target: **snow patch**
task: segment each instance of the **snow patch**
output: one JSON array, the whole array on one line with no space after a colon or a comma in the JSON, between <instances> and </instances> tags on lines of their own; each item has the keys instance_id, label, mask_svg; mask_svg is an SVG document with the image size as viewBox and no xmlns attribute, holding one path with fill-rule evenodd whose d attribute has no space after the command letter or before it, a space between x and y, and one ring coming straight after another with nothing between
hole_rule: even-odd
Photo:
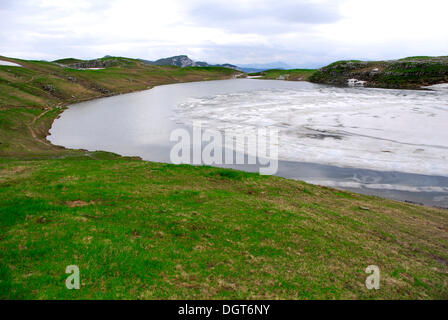
<instances>
[{"instance_id":1,"label":"snow patch","mask_svg":"<svg viewBox=\"0 0 448 320\"><path fill-rule=\"evenodd\" d=\"M0 60L0 65L7 66L22 67L23 67L22 65L15 63L13 63L8 61L4 61Z\"/></svg>"},{"instance_id":2,"label":"snow patch","mask_svg":"<svg viewBox=\"0 0 448 320\"><path fill-rule=\"evenodd\" d=\"M358 80L353 78L354 79L348 79L348 85L351 86L359 86L363 87L367 81Z\"/></svg>"},{"instance_id":3,"label":"snow patch","mask_svg":"<svg viewBox=\"0 0 448 320\"><path fill-rule=\"evenodd\" d=\"M448 83L443 83L445 84L439 84L435 85L427 86L422 87L422 88L434 90L441 90L448 91Z\"/></svg>"}]
</instances>

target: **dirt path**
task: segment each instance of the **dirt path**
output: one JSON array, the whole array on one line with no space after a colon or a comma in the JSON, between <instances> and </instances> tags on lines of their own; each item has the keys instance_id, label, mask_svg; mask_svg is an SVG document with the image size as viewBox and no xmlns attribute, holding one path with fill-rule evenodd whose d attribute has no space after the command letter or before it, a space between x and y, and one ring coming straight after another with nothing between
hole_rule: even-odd
<instances>
[{"instance_id":1,"label":"dirt path","mask_svg":"<svg viewBox=\"0 0 448 320\"><path fill-rule=\"evenodd\" d=\"M34 117L32 121L28 124L26 124L26 125L30 132L33 139L37 142L44 144L48 146L52 146L51 143L47 142L47 141L40 138L37 135L32 128L32 127L36 122L39 119L47 113L52 110L53 110L52 108L48 108L48 109L42 112L38 115Z\"/></svg>"}]
</instances>

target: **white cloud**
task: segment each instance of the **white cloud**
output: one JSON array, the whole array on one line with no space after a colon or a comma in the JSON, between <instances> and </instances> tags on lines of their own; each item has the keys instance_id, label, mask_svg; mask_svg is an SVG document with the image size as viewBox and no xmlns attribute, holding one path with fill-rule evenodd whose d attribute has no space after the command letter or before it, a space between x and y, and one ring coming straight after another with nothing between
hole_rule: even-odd
<instances>
[{"instance_id":1,"label":"white cloud","mask_svg":"<svg viewBox=\"0 0 448 320\"><path fill-rule=\"evenodd\" d=\"M1 0L0 5L0 54L24 58L43 59L55 59L65 57L93 58L107 54L154 59L175 54L188 54L196 59L220 63L226 62L237 63L265 62L282 60L292 65L303 66L318 66L343 58L389 59L412 55L448 55L448 19L444 18L448 10L448 2L444 0L428 0L424 2L408 0L274 0L170 0L158 1L136 0L99 0L95 1L73 0Z\"/></svg>"}]
</instances>

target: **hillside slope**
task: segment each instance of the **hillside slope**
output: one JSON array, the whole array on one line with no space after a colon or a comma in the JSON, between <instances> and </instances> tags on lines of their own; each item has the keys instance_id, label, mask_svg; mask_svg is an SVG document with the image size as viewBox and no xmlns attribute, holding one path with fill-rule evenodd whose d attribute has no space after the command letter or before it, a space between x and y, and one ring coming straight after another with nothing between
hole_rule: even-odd
<instances>
[{"instance_id":1,"label":"hillside slope","mask_svg":"<svg viewBox=\"0 0 448 320\"><path fill-rule=\"evenodd\" d=\"M320 69L309 78L311 82L336 85L347 85L350 79L355 79L366 83L362 84L367 87L410 89L418 89L424 86L444 83L448 83L448 56L444 57L411 57L398 60L384 61L366 61L350 60L338 61Z\"/></svg>"},{"instance_id":2,"label":"hillside slope","mask_svg":"<svg viewBox=\"0 0 448 320\"><path fill-rule=\"evenodd\" d=\"M40 61L30 61L0 57L1 60L17 63L24 67L18 67L0 66L0 107L11 106L25 107L30 106L54 106L62 103L65 104L105 96L146 89L156 85L179 82L230 78L235 71L227 68L211 67L198 68L194 67L180 68L173 66L156 66L148 65L138 60L118 57L111 57L87 61L80 61L76 59L63 59L56 63ZM105 68L98 70L79 70L74 68Z\"/></svg>"},{"instance_id":3,"label":"hillside slope","mask_svg":"<svg viewBox=\"0 0 448 320\"><path fill-rule=\"evenodd\" d=\"M0 298L37 299L227 299L405 299L448 299L448 226L447 211L423 207L345 192L281 178L208 167L180 166L124 159L110 160L60 160L12 161L0 160ZM66 265L78 265L81 273L81 290L67 290L64 286ZM365 268L376 264L380 269L380 290L367 290Z\"/></svg>"},{"instance_id":4,"label":"hillside slope","mask_svg":"<svg viewBox=\"0 0 448 320\"><path fill-rule=\"evenodd\" d=\"M0 66L0 156L31 157L54 156L79 154L79 152L56 147L47 142L45 138L53 121L62 110L63 106L81 101L151 88L156 85L181 82L205 80L227 79L234 75L235 71L227 68L211 67L192 67L182 68L171 66L151 66L137 60L127 58L113 57L104 58L91 61L81 61L77 59L62 59L54 63L41 61L30 61L0 57L0 60L14 62L23 67ZM95 70L80 70L68 67L64 64L88 68L101 65L105 69Z\"/></svg>"}]
</instances>

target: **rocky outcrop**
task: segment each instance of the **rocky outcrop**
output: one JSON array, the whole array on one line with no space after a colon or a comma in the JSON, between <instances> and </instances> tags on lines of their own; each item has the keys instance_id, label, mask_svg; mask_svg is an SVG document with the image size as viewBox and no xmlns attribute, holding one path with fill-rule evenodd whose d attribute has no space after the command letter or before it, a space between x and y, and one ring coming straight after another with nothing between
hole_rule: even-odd
<instances>
[{"instance_id":1,"label":"rocky outcrop","mask_svg":"<svg viewBox=\"0 0 448 320\"><path fill-rule=\"evenodd\" d=\"M430 85L448 82L448 57L413 57L398 60L382 61L342 61L336 62L318 70L310 79L311 82L339 85L346 85L387 88L419 88Z\"/></svg>"},{"instance_id":2,"label":"rocky outcrop","mask_svg":"<svg viewBox=\"0 0 448 320\"><path fill-rule=\"evenodd\" d=\"M92 60L74 63L73 64L69 64L68 67L76 69L81 69L100 68L105 68L113 66L118 64L119 62L118 60L114 59L109 59L105 60L101 59L95 59L97 60Z\"/></svg>"},{"instance_id":3,"label":"rocky outcrop","mask_svg":"<svg viewBox=\"0 0 448 320\"><path fill-rule=\"evenodd\" d=\"M154 61L144 61L146 62L153 65L172 65L180 67L196 66L196 63L187 56L185 55L178 55L180 56L175 56L161 59Z\"/></svg>"}]
</instances>

